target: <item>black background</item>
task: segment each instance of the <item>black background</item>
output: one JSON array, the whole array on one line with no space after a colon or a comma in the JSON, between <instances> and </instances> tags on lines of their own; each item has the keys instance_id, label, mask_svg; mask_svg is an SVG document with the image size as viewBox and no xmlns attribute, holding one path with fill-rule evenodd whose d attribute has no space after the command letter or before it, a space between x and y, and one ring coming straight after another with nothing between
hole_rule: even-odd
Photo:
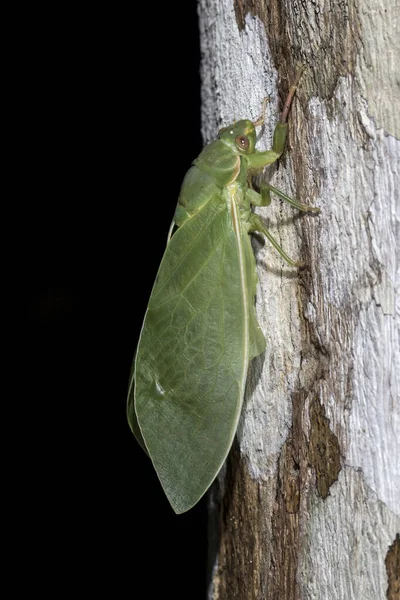
<instances>
[{"instance_id":1,"label":"black background","mask_svg":"<svg viewBox=\"0 0 400 600\"><path fill-rule=\"evenodd\" d=\"M23 167L15 195L21 210L18 244L25 250L21 297L28 325L23 338L24 354L19 379L27 393L21 407L22 421L28 428L21 475L24 500L23 571L28 574L31 590L50 591L55 598L67 591L75 596L102 593L105 597L156 598L171 595L175 600L205 598L206 541L206 504L204 499L190 512L176 517L166 500L150 463L135 441L126 422L125 405L129 371L151 287L162 255L182 178L201 148L200 121L199 41L195 0L178 4L162 3L153 8L64 10L26 15L27 35L21 60L20 82L23 108L20 156Z\"/></svg>"}]
</instances>

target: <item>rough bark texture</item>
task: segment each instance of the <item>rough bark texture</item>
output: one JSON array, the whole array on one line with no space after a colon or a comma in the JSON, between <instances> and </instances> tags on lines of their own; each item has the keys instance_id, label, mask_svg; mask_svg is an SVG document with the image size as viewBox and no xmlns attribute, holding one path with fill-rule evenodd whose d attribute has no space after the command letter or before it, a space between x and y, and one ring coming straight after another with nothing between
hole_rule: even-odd
<instances>
[{"instance_id":1,"label":"rough bark texture","mask_svg":"<svg viewBox=\"0 0 400 600\"><path fill-rule=\"evenodd\" d=\"M267 351L250 365L245 405L236 440L225 467L211 493L211 577L209 597L214 600L287 600L291 599L376 600L396 597L400 500L399 332L396 317L396 229L399 219L400 123L398 73L399 56L396 0L355 2L336 0L305 2L288 0L199 0L202 53L203 134L205 143L215 136L216 131L236 118L257 118L264 95L270 96L268 124L261 130L259 149L270 147L273 129L283 99L300 63L307 67L290 115L289 142L285 157L267 175L274 185L302 201L321 207L321 216L301 216L277 199L269 208L257 209L290 256L305 259L308 267L299 273L285 265L275 251L260 239L253 241L260 280L257 296L258 319L267 339Z\"/></svg>"}]
</instances>

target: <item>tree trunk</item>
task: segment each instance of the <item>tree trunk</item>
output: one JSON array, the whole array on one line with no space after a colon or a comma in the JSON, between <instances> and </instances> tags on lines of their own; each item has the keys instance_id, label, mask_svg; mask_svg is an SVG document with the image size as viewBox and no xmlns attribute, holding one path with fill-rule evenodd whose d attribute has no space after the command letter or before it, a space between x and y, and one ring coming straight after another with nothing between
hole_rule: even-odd
<instances>
[{"instance_id":1,"label":"tree trunk","mask_svg":"<svg viewBox=\"0 0 400 600\"><path fill-rule=\"evenodd\" d=\"M362 600L398 598L400 541L400 510L399 343L395 307L396 248L395 237L399 195L396 183L400 168L400 131L399 88L396 80L399 62L396 0L365 0L362 8L352 1L300 2L290 0L199 0L202 58L202 116L204 141L208 143L220 127L240 118L258 118L263 97L270 96L267 124L261 131L258 149L271 147L273 130L284 98L300 64L306 66L289 118L289 144L277 168L267 174L273 184L300 201L321 207L320 216L301 216L276 198L269 208L256 209L290 256L307 262L301 271L289 268L270 245L257 237L253 243L260 281L256 301L260 325L267 338L267 351L250 365L245 403L237 437L225 467L211 493L212 571L209 598L215 600Z\"/></svg>"}]
</instances>

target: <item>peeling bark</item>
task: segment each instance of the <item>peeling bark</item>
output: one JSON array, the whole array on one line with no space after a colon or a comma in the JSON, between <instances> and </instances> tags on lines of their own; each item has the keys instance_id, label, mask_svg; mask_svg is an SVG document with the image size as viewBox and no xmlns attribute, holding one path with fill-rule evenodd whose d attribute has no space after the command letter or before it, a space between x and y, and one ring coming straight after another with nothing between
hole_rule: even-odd
<instances>
[{"instance_id":1,"label":"peeling bark","mask_svg":"<svg viewBox=\"0 0 400 600\"><path fill-rule=\"evenodd\" d=\"M313 598L383 600L395 589L396 535L400 530L399 321L396 312L396 230L398 226L400 143L399 91L395 84L399 52L395 4L366 0L362 8L354 1L303 2L251 0L199 0L202 53L203 138L207 143L220 127L238 118L258 118L263 96L270 96L267 125L261 130L258 148L271 147L271 136L287 90L300 64L307 66L289 117L289 143L284 157L264 176L288 194L322 208L321 216L301 216L276 199L271 207L256 209L290 256L307 261L307 268L298 272L286 266L270 246L256 237L253 244L258 266L257 312L267 339L267 351L250 365L245 404L236 440L225 468L211 494L212 538L210 600L288 600Z\"/></svg>"}]
</instances>

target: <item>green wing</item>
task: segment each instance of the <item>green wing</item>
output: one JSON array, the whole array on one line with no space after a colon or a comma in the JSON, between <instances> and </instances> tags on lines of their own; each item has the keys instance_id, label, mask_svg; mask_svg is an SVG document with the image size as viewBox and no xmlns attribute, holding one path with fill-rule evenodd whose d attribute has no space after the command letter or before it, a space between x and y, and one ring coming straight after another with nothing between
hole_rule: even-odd
<instances>
[{"instance_id":1,"label":"green wing","mask_svg":"<svg viewBox=\"0 0 400 600\"><path fill-rule=\"evenodd\" d=\"M191 508L207 490L222 466L232 443L240 414L249 359L249 341L256 334L249 302L254 304L254 272L254 261L248 236L237 223L233 226L233 212L221 193L214 194L206 204L176 231L166 249L149 302L138 346L128 403L128 417L132 430L148 451L165 492L175 512L182 513ZM258 338L258 353L264 348Z\"/></svg>"}]
</instances>

